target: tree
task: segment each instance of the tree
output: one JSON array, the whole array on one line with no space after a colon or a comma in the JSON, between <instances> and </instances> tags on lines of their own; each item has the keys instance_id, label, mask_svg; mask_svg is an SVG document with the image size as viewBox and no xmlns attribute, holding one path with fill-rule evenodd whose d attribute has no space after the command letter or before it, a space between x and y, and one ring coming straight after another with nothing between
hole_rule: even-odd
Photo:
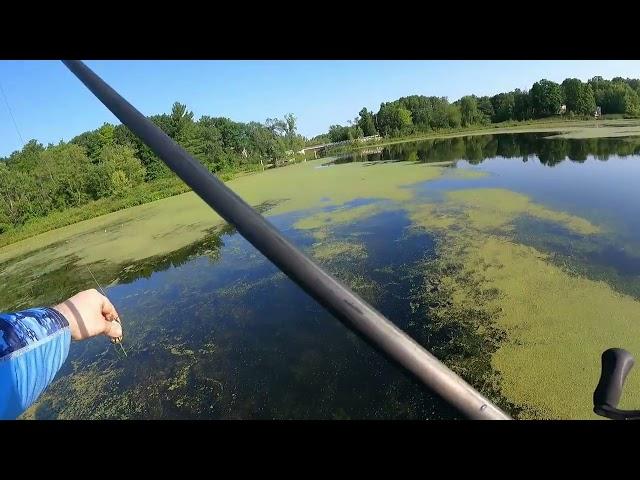
<instances>
[{"instance_id":1,"label":"tree","mask_svg":"<svg viewBox=\"0 0 640 480\"><path fill-rule=\"evenodd\" d=\"M252 144L251 147L253 153L264 169L264 160L275 163L285 155L284 143L280 141L279 137L275 135L273 131L266 126L256 122L251 122L249 125L251 133L250 136Z\"/></svg>"},{"instance_id":2,"label":"tree","mask_svg":"<svg viewBox=\"0 0 640 480\"><path fill-rule=\"evenodd\" d=\"M476 124L482 123L483 117L478 108L478 102L474 96L463 96L459 101L459 107L461 115L461 122L462 126L468 126Z\"/></svg>"},{"instance_id":3,"label":"tree","mask_svg":"<svg viewBox=\"0 0 640 480\"><path fill-rule=\"evenodd\" d=\"M46 192L47 196L48 210L61 209L80 205L88 200L90 196L88 190L91 162L83 147L69 143L48 148L40 153L39 166L33 171L33 176L38 179L41 185L42 192Z\"/></svg>"},{"instance_id":4,"label":"tree","mask_svg":"<svg viewBox=\"0 0 640 480\"><path fill-rule=\"evenodd\" d=\"M603 91L601 102L603 113L612 114L612 113L625 114L631 116L636 116L640 115L640 99L638 93L634 90L625 82L611 82Z\"/></svg>"},{"instance_id":5,"label":"tree","mask_svg":"<svg viewBox=\"0 0 640 480\"><path fill-rule=\"evenodd\" d=\"M162 116L163 123L165 124L166 133L177 142L181 143L187 140L188 136L194 125L193 116L193 112L188 110L187 106L178 102L174 102L170 116Z\"/></svg>"},{"instance_id":6,"label":"tree","mask_svg":"<svg viewBox=\"0 0 640 480\"><path fill-rule=\"evenodd\" d=\"M286 140L286 145L289 150L297 151L303 144L304 142L301 136L297 134L297 118L291 113L285 115L283 120L284 126L284 136Z\"/></svg>"},{"instance_id":7,"label":"tree","mask_svg":"<svg viewBox=\"0 0 640 480\"><path fill-rule=\"evenodd\" d=\"M38 185L33 176L26 172L6 167L0 167L0 210L2 213L0 216L0 229L5 232L15 226L21 225L30 218L45 215L49 211L40 203L35 201L38 197Z\"/></svg>"},{"instance_id":8,"label":"tree","mask_svg":"<svg viewBox=\"0 0 640 480\"><path fill-rule=\"evenodd\" d=\"M368 111L367 108L363 108L359 113L359 118L357 122L358 127L362 130L364 136L372 136L377 134L373 113Z\"/></svg>"},{"instance_id":9,"label":"tree","mask_svg":"<svg viewBox=\"0 0 640 480\"><path fill-rule=\"evenodd\" d=\"M529 92L517 89L513 92L514 98L514 102L513 113L514 119L521 121L526 120L532 119L534 116L534 112L532 100Z\"/></svg>"},{"instance_id":10,"label":"tree","mask_svg":"<svg viewBox=\"0 0 640 480\"><path fill-rule=\"evenodd\" d=\"M586 115L593 114L596 108L595 99L592 88L587 82L586 84L576 78L571 78L569 79L565 79L561 85L562 87L567 109L570 111L580 115Z\"/></svg>"},{"instance_id":11,"label":"tree","mask_svg":"<svg viewBox=\"0 0 640 480\"><path fill-rule=\"evenodd\" d=\"M108 123L104 123L97 131L97 133L101 147L108 145L113 145L115 138L115 126Z\"/></svg>"},{"instance_id":12,"label":"tree","mask_svg":"<svg viewBox=\"0 0 640 480\"><path fill-rule=\"evenodd\" d=\"M380 130L383 135L392 135L397 136L408 132L412 124L411 112L407 109L394 102L395 103L383 103L377 115L377 119Z\"/></svg>"},{"instance_id":13,"label":"tree","mask_svg":"<svg viewBox=\"0 0 640 480\"><path fill-rule=\"evenodd\" d=\"M42 144L33 139L24 145L20 151L14 151L6 161L8 166L23 171L33 170L39 161L40 155L45 149Z\"/></svg>"},{"instance_id":14,"label":"tree","mask_svg":"<svg viewBox=\"0 0 640 480\"><path fill-rule=\"evenodd\" d=\"M490 97L486 96L478 98L478 109L484 116L490 122L494 115L494 109Z\"/></svg>"},{"instance_id":15,"label":"tree","mask_svg":"<svg viewBox=\"0 0 640 480\"><path fill-rule=\"evenodd\" d=\"M457 105L450 104L446 106L446 111L447 123L449 128L457 128L461 126L462 117L460 109Z\"/></svg>"},{"instance_id":16,"label":"tree","mask_svg":"<svg viewBox=\"0 0 640 480\"><path fill-rule=\"evenodd\" d=\"M349 136L348 127L339 125L330 125L328 134L331 142L339 142L348 140Z\"/></svg>"},{"instance_id":17,"label":"tree","mask_svg":"<svg viewBox=\"0 0 640 480\"><path fill-rule=\"evenodd\" d=\"M494 110L494 116L491 121L498 123L510 120L515 118L514 112L515 108L515 95L511 92L507 93L501 93L496 95L491 98L491 102Z\"/></svg>"},{"instance_id":18,"label":"tree","mask_svg":"<svg viewBox=\"0 0 640 480\"><path fill-rule=\"evenodd\" d=\"M291 113L284 115L284 132L286 137L291 137L296 135L296 128L297 120L295 116Z\"/></svg>"},{"instance_id":19,"label":"tree","mask_svg":"<svg viewBox=\"0 0 640 480\"><path fill-rule=\"evenodd\" d=\"M560 85L554 82L544 79L543 79L533 84L530 93L535 114L538 117L543 117L557 114L563 102L563 94Z\"/></svg>"},{"instance_id":20,"label":"tree","mask_svg":"<svg viewBox=\"0 0 640 480\"><path fill-rule=\"evenodd\" d=\"M202 116L196 123L188 147L189 151L206 165L212 172L216 172L222 169L222 158L223 160L221 141L221 135L212 118L208 116Z\"/></svg>"},{"instance_id":21,"label":"tree","mask_svg":"<svg viewBox=\"0 0 640 480\"><path fill-rule=\"evenodd\" d=\"M92 174L92 188L96 198L112 196L122 195L137 185L143 182L145 175L145 168L135 156L134 150L128 146L116 145L112 145L103 147L100 156L100 161L94 168Z\"/></svg>"}]
</instances>

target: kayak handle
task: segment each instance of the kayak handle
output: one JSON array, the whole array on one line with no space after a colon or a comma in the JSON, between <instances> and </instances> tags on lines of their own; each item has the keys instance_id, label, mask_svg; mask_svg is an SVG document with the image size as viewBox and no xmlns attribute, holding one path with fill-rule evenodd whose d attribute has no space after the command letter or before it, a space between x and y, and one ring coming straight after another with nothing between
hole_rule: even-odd
<instances>
[{"instance_id":1,"label":"kayak handle","mask_svg":"<svg viewBox=\"0 0 640 480\"><path fill-rule=\"evenodd\" d=\"M624 383L628 374L635 363L634 357L626 350L619 348L610 348L602 353L602 364L600 380L593 394L594 412L601 416L616 420L640 420L640 410L621 410L617 408L622 394Z\"/></svg>"}]
</instances>

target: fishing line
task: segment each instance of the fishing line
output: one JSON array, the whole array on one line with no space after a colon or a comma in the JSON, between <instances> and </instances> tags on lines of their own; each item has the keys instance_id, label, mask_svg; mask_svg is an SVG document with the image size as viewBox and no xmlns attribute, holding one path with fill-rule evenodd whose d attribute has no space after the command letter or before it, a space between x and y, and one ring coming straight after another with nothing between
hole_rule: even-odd
<instances>
[{"instance_id":1,"label":"fishing line","mask_svg":"<svg viewBox=\"0 0 640 480\"><path fill-rule=\"evenodd\" d=\"M0 83L0 93L2 93L3 98L10 116L17 134L20 139L22 147L24 147L25 143L19 129L11 108L1 82Z\"/></svg>"},{"instance_id":2,"label":"fishing line","mask_svg":"<svg viewBox=\"0 0 640 480\"><path fill-rule=\"evenodd\" d=\"M123 353L124 353L125 357L128 356L124 347L122 344L122 340L123 336L115 338L112 337L110 340L114 345L120 345L121 348ZM99 283L96 278L93 274L88 265L87 264L87 269L98 287L101 293L106 297L107 297L106 293ZM120 320L117 316L114 321L116 321L121 324Z\"/></svg>"}]
</instances>

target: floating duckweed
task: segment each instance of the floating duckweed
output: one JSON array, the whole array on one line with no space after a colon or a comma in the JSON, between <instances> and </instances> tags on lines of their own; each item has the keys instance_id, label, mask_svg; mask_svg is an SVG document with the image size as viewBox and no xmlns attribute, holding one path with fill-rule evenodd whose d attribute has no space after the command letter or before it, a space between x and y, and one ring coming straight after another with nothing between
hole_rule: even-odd
<instances>
[{"instance_id":1,"label":"floating duckweed","mask_svg":"<svg viewBox=\"0 0 640 480\"><path fill-rule=\"evenodd\" d=\"M366 250L362 244L350 242L337 241L333 242L325 242L314 245L312 250L312 254L317 260L324 261L332 260L338 257L347 256L353 259L361 259L366 258Z\"/></svg>"},{"instance_id":2,"label":"floating duckweed","mask_svg":"<svg viewBox=\"0 0 640 480\"><path fill-rule=\"evenodd\" d=\"M418 226L441 234L438 252L440 259L459 266L461 274L440 276L441 288L447 290L450 304L438 307L443 319L459 310L475 309L479 318L488 318L506 334L490 360L500 377L500 389L506 398L518 405L525 406L520 415L525 418L594 418L592 411L592 394L598 379L601 352L613 346L640 352L640 302L614 291L607 283L574 275L551 263L546 253L511 241L509 232L516 217L525 214L557 222L580 234L596 234L600 229L583 219L542 207L531 202L525 196L502 190L477 189L450 192L444 204L416 207L411 216ZM640 404L640 377L631 377L622 404L630 406ZM458 215L455 228L448 228L440 216L431 214L440 210L451 216ZM463 204L466 208L456 210L455 206Z\"/></svg>"},{"instance_id":3,"label":"floating duckweed","mask_svg":"<svg viewBox=\"0 0 640 480\"><path fill-rule=\"evenodd\" d=\"M322 212L308 216L296 222L293 227L303 230L314 229L326 226L335 226L341 224L349 223L380 213L384 207L379 203L374 203L355 207L343 207L339 209L327 212Z\"/></svg>"},{"instance_id":4,"label":"floating duckweed","mask_svg":"<svg viewBox=\"0 0 640 480\"><path fill-rule=\"evenodd\" d=\"M470 225L474 228L483 230L511 228L513 222L518 216L526 214L538 218L557 222L564 225L574 232L586 235L599 233L600 229L585 219L562 212L554 211L533 202L526 196L506 189L496 189L479 188L475 189L456 190L447 192L447 198L451 203L463 206Z\"/></svg>"}]
</instances>

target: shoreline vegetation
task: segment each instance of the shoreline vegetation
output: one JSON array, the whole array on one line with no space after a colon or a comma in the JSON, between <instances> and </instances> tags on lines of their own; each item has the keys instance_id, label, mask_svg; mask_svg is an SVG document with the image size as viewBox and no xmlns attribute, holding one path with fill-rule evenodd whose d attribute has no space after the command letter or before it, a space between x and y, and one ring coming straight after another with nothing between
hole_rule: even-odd
<instances>
[{"instance_id":1,"label":"shoreline vegetation","mask_svg":"<svg viewBox=\"0 0 640 480\"><path fill-rule=\"evenodd\" d=\"M479 135L514 133L548 132L555 138L589 138L635 136L640 135L640 119L569 120L546 119L526 122L511 122L507 125L495 124L483 127L473 127L427 134L421 134L396 138L383 138L379 141L365 144L356 143L327 151L328 157L340 154L401 143ZM54 210L45 216L32 218L20 226L9 229L0 233L0 249L7 246L44 233L121 210L189 192L190 188L173 174L150 182L141 183L127 191L125 195L102 198L77 206L61 210ZM268 171L259 165L237 171L227 171L217 175L226 182L245 176ZM288 166L306 161L307 157L298 156L280 166Z\"/></svg>"},{"instance_id":2,"label":"shoreline vegetation","mask_svg":"<svg viewBox=\"0 0 640 480\"><path fill-rule=\"evenodd\" d=\"M202 116L198 118L183 104L175 101L169 113L149 116L149 120L198 159L205 167L224 181L246 174L308 160L312 153L313 158L347 152L362 146L380 148L397 142L514 131L561 131L566 137L640 135L640 124L630 119L640 119L640 79L616 77L610 80L596 76L584 82L576 78L567 78L561 84L541 78L527 90L516 90L489 96L466 95L451 103L447 97L412 95L381 103L377 112L362 108L348 126L330 125L328 132L309 139L298 133L296 117L290 113L280 118L268 118L263 122L237 122L225 117ZM33 139L0 161L0 247L40 233L89 218L185 192L187 188L148 147L125 126L106 123L97 129L84 132L69 140L45 146ZM315 147L330 144L319 152ZM375 142L360 142L373 137Z\"/></svg>"},{"instance_id":3,"label":"shoreline vegetation","mask_svg":"<svg viewBox=\"0 0 640 480\"><path fill-rule=\"evenodd\" d=\"M326 154L333 155L352 152L402 143L453 138L465 136L487 135L509 133L543 133L548 132L555 138L565 138L569 139L640 136L640 119L631 119L617 118L578 120L546 119L516 122L505 122L501 124L492 124L484 126L474 126L428 133L422 133L398 137L383 138L377 141L371 141L364 144L355 142L349 145L328 149Z\"/></svg>"}]
</instances>

